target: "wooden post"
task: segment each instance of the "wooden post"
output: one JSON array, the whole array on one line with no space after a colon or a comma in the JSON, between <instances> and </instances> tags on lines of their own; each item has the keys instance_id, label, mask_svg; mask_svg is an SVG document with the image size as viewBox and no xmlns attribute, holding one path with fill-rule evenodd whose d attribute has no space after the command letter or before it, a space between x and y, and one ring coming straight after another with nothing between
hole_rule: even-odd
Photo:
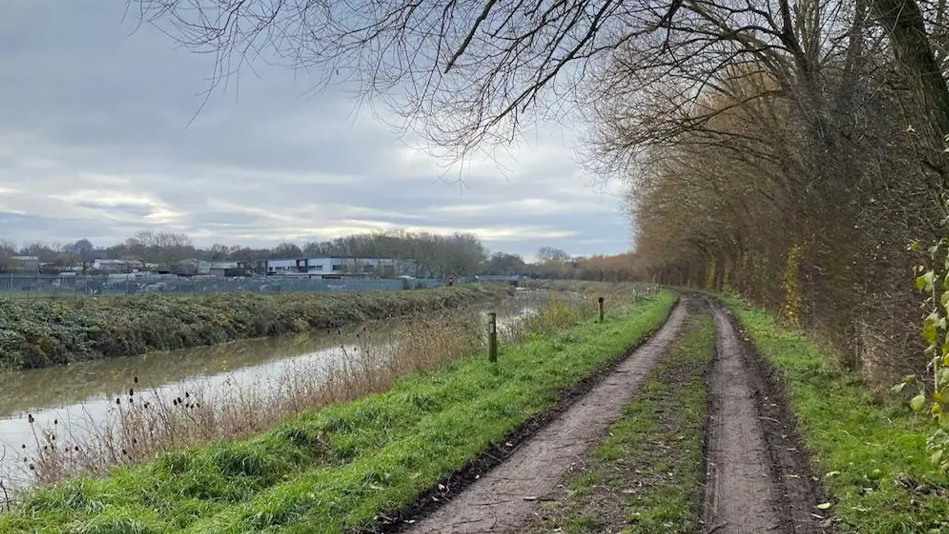
<instances>
[{"instance_id":1,"label":"wooden post","mask_svg":"<svg viewBox=\"0 0 949 534\"><path fill-rule=\"evenodd\" d=\"M604 322L604 297L599 297L598 300L599 322L602 323Z\"/></svg>"},{"instance_id":2,"label":"wooden post","mask_svg":"<svg viewBox=\"0 0 949 534\"><path fill-rule=\"evenodd\" d=\"M491 311L488 315L489 319L488 330L488 351L489 361L496 362L498 357L497 325L497 314Z\"/></svg>"}]
</instances>

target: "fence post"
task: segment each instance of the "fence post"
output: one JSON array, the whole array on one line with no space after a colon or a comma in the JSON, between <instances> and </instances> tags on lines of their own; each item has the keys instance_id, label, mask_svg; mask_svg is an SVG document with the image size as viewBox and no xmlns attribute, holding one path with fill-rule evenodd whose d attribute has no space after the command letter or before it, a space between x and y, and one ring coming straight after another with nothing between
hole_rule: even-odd
<instances>
[{"instance_id":1,"label":"fence post","mask_svg":"<svg viewBox=\"0 0 949 534\"><path fill-rule=\"evenodd\" d=\"M604 322L604 297L600 297L599 296L598 301L599 322L602 323Z\"/></svg>"},{"instance_id":2,"label":"fence post","mask_svg":"<svg viewBox=\"0 0 949 534\"><path fill-rule=\"evenodd\" d=\"M488 328L488 354L490 362L496 362L498 357L497 323L497 314L491 311L488 315L489 319Z\"/></svg>"}]
</instances>

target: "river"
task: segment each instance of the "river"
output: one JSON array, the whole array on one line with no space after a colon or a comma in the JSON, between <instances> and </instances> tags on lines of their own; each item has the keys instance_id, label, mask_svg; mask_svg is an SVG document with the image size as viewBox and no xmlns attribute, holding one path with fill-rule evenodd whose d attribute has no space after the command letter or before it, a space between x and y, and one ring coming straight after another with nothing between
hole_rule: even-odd
<instances>
[{"instance_id":1,"label":"river","mask_svg":"<svg viewBox=\"0 0 949 534\"><path fill-rule=\"evenodd\" d=\"M117 398L127 398L131 387L141 400L155 394L168 398L183 397L186 392L200 390L204 401L222 401L221 395L243 389L233 385L252 386L257 394L266 395L280 386L280 379L297 366L320 367L346 357L361 346L360 336L372 335L385 341L375 344L376 349L398 343L406 320L392 320L330 331L315 331L297 335L239 341L215 346L75 363L71 365L10 372L0 375L0 465L0 479L15 487L29 485L31 478L20 461L25 451L43 446L42 429L54 428L63 436L75 438L89 432L89 425L107 424L114 415ZM489 309L498 313L499 330L530 314L538 296L533 292L519 292L516 297L499 304L445 312L453 314L474 314L485 322Z\"/></svg>"}]
</instances>

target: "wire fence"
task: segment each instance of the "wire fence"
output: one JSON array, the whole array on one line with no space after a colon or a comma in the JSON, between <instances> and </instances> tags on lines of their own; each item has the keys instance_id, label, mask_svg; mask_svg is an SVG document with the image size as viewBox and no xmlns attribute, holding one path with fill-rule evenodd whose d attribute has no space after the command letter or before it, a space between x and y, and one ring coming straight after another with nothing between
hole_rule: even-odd
<instances>
[{"instance_id":1,"label":"wire fence","mask_svg":"<svg viewBox=\"0 0 949 534\"><path fill-rule=\"evenodd\" d=\"M442 279L325 279L301 277L268 276L239 278L193 278L161 275L141 276L75 276L69 277L51 276L0 275L0 298L63 298L89 296L150 294L198 294L247 292L268 294L295 292L368 292L431 288L445 285Z\"/></svg>"}]
</instances>

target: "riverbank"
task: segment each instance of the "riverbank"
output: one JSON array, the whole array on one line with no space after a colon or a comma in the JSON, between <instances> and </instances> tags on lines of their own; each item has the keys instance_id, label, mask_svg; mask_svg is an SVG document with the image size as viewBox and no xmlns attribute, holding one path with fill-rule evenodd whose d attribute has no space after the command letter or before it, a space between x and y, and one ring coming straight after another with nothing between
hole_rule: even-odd
<instances>
[{"instance_id":1,"label":"riverbank","mask_svg":"<svg viewBox=\"0 0 949 534\"><path fill-rule=\"evenodd\" d=\"M31 301L0 299L0 370L38 368L85 360L116 357L217 344L242 339L271 336L314 329L329 329L365 321L460 307L501 295L501 291L477 285L455 288L369 293L291 293L271 295L249 294L216 294L204 296L133 296Z\"/></svg>"},{"instance_id":2,"label":"riverbank","mask_svg":"<svg viewBox=\"0 0 949 534\"><path fill-rule=\"evenodd\" d=\"M9 513L0 515L0 533L31 532L206 532L293 531L306 524L319 525L324 532L342 532L375 524L384 515L412 505L425 492L434 490L436 499L440 480L476 459L491 446L505 447L506 438L533 418L558 405L558 398L613 361L664 321L676 299L672 293L663 292L633 306L609 311L605 325L588 318L570 326L553 329L536 329L519 344L503 347L499 364L491 365L480 352L397 382L389 391L299 416L258 437L166 454L147 464L114 470L107 478L74 480L36 491ZM554 308L550 317L565 316Z\"/></svg>"}]
</instances>

